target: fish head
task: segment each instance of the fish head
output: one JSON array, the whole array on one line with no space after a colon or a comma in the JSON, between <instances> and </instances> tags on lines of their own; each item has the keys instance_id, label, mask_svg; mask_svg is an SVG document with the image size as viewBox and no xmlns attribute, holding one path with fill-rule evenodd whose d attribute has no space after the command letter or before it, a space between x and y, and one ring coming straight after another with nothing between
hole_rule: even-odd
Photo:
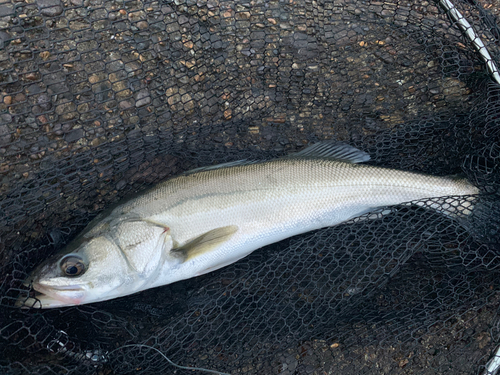
<instances>
[{"instance_id":1,"label":"fish head","mask_svg":"<svg viewBox=\"0 0 500 375\"><path fill-rule=\"evenodd\" d=\"M74 243L70 243L64 251L53 256L38 266L25 281L25 285L31 285L36 292L35 298L19 298L17 306L48 308L71 306L108 300L137 292L153 277L161 262L162 255L165 249L169 250L171 246L171 239L168 233L164 233L163 229L155 227L148 232L140 231L145 228L126 225L122 228L113 228L112 232L88 238L79 239Z\"/></svg>"}]
</instances>

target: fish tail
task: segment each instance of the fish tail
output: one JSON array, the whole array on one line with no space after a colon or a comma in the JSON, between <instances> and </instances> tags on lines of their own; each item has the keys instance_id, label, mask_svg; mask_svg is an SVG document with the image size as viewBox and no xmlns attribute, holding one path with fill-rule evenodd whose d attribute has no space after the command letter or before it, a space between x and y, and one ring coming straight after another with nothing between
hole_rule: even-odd
<instances>
[{"instance_id":1,"label":"fish tail","mask_svg":"<svg viewBox=\"0 0 500 375\"><path fill-rule=\"evenodd\" d=\"M454 219L465 219L472 213L477 197L480 191L477 187L472 184L462 175L451 175L441 179L445 188L441 190L442 196L428 199L423 199L415 204L419 206L432 209Z\"/></svg>"},{"instance_id":2,"label":"fish tail","mask_svg":"<svg viewBox=\"0 0 500 375\"><path fill-rule=\"evenodd\" d=\"M481 193L481 194L454 196L428 199L417 202L419 206L432 209L455 220L469 232L473 238L483 244L488 244L496 248L500 251L500 195Z\"/></svg>"},{"instance_id":3,"label":"fish tail","mask_svg":"<svg viewBox=\"0 0 500 375\"><path fill-rule=\"evenodd\" d=\"M466 178L462 175L447 176L452 180L455 187L453 196L432 199L424 204L447 216L459 221L462 226L476 239L482 243L492 244L500 249L500 194L497 192L488 192L483 188L479 189Z\"/></svg>"},{"instance_id":4,"label":"fish tail","mask_svg":"<svg viewBox=\"0 0 500 375\"><path fill-rule=\"evenodd\" d=\"M475 202L477 198L475 195L455 195L457 196L452 196L432 198L423 200L415 203L419 206L432 209L442 214L455 219L466 220L473 211L474 209Z\"/></svg>"}]
</instances>

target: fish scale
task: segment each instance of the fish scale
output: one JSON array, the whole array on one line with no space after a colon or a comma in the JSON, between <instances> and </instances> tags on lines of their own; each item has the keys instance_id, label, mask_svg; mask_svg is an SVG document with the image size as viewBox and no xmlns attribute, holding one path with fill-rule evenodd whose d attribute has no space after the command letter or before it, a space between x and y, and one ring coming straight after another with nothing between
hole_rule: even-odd
<instances>
[{"instance_id":1,"label":"fish scale","mask_svg":"<svg viewBox=\"0 0 500 375\"><path fill-rule=\"evenodd\" d=\"M186 278L195 270L197 275L219 268L221 257L235 261L247 255L257 248L307 231L335 225L360 215L377 207L398 204L403 202L439 196L477 194L477 189L464 180L445 177L437 177L364 165L348 164L335 161L311 159L294 160L290 158L257 164L214 170L174 179L150 193L153 201L156 197L170 201L151 216L152 220L171 226L172 239L182 245L210 230L228 225L236 225L241 229L232 239L213 252L207 253L179 269L177 277ZM154 284L159 285L171 282L171 274L165 272ZM146 203L147 210L155 211L152 205ZM142 213L145 204L140 204Z\"/></svg>"}]
</instances>

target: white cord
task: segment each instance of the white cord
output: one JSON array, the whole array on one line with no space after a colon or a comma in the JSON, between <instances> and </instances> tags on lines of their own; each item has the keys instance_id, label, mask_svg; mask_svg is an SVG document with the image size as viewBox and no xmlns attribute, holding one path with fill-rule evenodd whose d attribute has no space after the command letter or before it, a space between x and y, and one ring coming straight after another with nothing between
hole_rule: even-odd
<instances>
[{"instance_id":1,"label":"white cord","mask_svg":"<svg viewBox=\"0 0 500 375\"><path fill-rule=\"evenodd\" d=\"M108 354L109 355L114 352L123 348L130 347L142 347L154 350L158 353L173 366L181 369L202 371L214 374L221 375L229 375L231 374L220 372L215 370L211 370L202 368L195 367L183 366L177 364L173 362L164 354L159 350L158 349L148 345L142 344L128 344L115 349Z\"/></svg>"}]
</instances>

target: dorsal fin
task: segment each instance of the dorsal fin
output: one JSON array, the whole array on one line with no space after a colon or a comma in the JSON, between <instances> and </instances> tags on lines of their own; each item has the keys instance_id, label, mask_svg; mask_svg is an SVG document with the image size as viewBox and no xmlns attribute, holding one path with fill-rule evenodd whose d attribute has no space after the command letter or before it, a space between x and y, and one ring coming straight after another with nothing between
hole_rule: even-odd
<instances>
[{"instance_id":1,"label":"dorsal fin","mask_svg":"<svg viewBox=\"0 0 500 375\"><path fill-rule=\"evenodd\" d=\"M322 141L307 147L299 152L290 154L284 157L294 157L327 158L349 163L359 163L368 161L370 158L369 154L343 142L337 141ZM262 162L265 160L252 160L244 159L215 165L205 166L186 171L182 175L188 175L199 172L214 170L231 167L248 165Z\"/></svg>"},{"instance_id":2,"label":"dorsal fin","mask_svg":"<svg viewBox=\"0 0 500 375\"><path fill-rule=\"evenodd\" d=\"M289 157L312 157L333 159L344 162L353 163L359 163L368 161L370 158L369 154L345 143L338 141L323 141L314 144L297 153L289 155Z\"/></svg>"}]
</instances>

